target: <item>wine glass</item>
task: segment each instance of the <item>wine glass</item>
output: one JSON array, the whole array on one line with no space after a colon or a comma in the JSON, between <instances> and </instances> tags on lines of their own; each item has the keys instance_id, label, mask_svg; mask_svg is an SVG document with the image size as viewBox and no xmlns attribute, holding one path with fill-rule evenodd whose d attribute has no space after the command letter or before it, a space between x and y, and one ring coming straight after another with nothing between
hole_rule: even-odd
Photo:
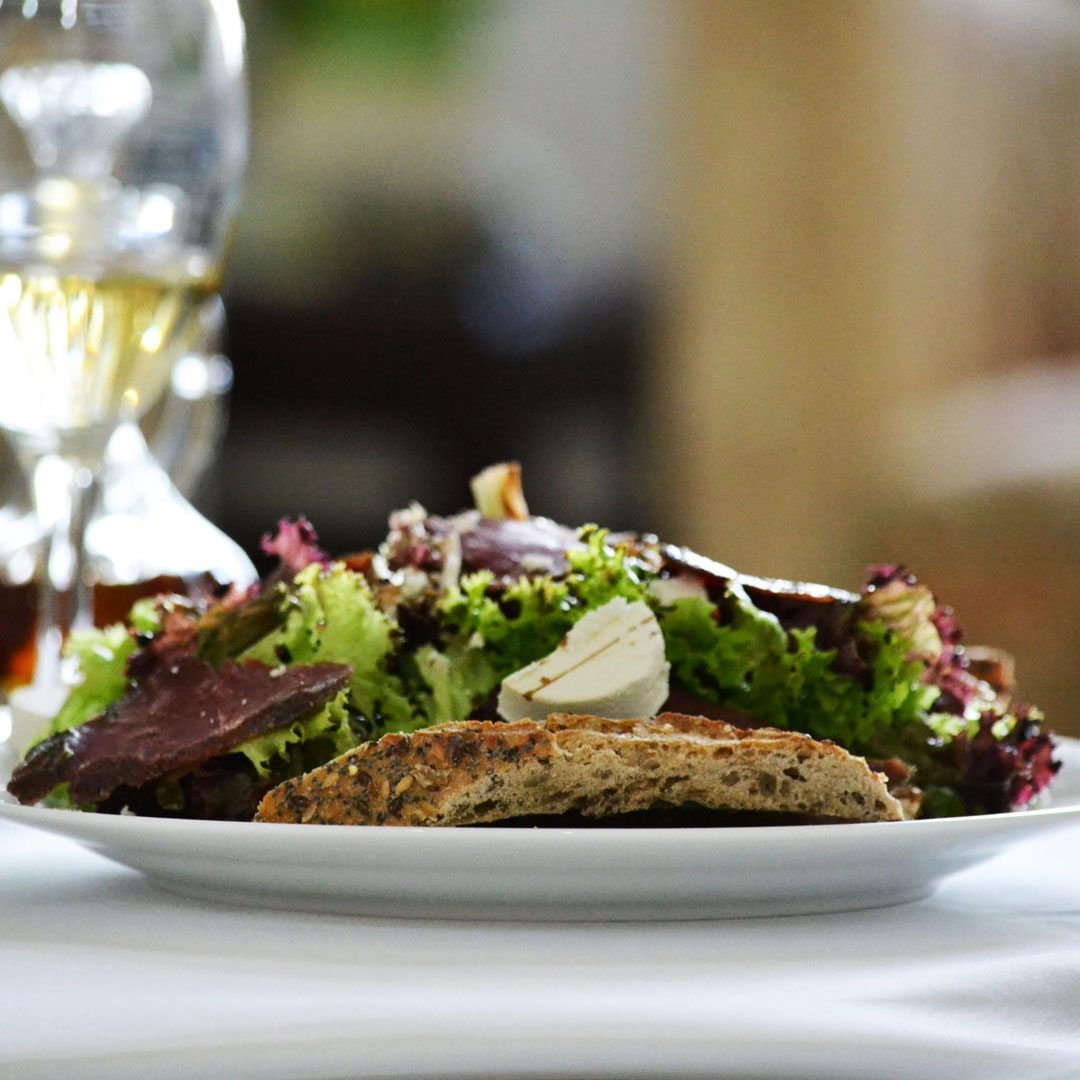
<instances>
[{"instance_id":1,"label":"wine glass","mask_svg":"<svg viewBox=\"0 0 1080 1080\"><path fill-rule=\"evenodd\" d=\"M86 531L86 577L91 587L94 622L100 626L123 619L136 599L164 591L204 596L227 584L242 589L256 581L256 569L242 549L187 501L200 487L220 449L233 371L227 358L220 353L221 306L208 308L208 333L200 352L184 354L173 367L168 392L139 425L129 420L118 425L105 450L98 497ZM30 493L6 447L0 441L0 705L23 695L18 688L33 676L41 530L30 504ZM33 687L36 700L51 704L67 689L62 685L50 688ZM75 675L74 664L66 659L64 675ZM47 704L36 711L52 716Z\"/></svg>"},{"instance_id":2,"label":"wine glass","mask_svg":"<svg viewBox=\"0 0 1080 1080\"><path fill-rule=\"evenodd\" d=\"M202 350L183 355L171 369L169 392L150 418L150 443L136 422L122 421L109 440L101 476L101 497L85 533L89 577L101 597L109 587L116 590L119 607L103 601L94 615L98 623L122 618L134 597L148 586L199 593L227 584L245 588L256 580L256 569L242 549L196 510L187 499L219 449L224 423L224 398L232 384L232 366L220 352L224 318L220 300L204 308Z\"/></svg>"},{"instance_id":3,"label":"wine glass","mask_svg":"<svg viewBox=\"0 0 1080 1080\"><path fill-rule=\"evenodd\" d=\"M84 573L86 524L107 444L117 428L138 418L162 393L175 361L199 336L202 313L217 295L221 261L237 204L247 145L247 108L243 69L244 32L236 0L0 0L0 424L26 470L44 539L35 682L59 680L61 643L68 629L90 622L90 604Z\"/></svg>"}]
</instances>

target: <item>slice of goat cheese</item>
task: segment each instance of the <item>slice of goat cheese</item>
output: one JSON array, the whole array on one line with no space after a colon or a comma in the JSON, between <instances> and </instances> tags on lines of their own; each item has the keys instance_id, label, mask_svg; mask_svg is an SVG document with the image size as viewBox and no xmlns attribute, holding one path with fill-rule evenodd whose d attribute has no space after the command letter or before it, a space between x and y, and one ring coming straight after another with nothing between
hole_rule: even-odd
<instances>
[{"instance_id":1,"label":"slice of goat cheese","mask_svg":"<svg viewBox=\"0 0 1080 1080\"><path fill-rule=\"evenodd\" d=\"M552 653L504 678L498 700L498 713L506 720L532 719L542 721L552 712L580 713L614 719L652 717L668 698L670 666L665 657L663 636L655 616L646 604L618 598L583 616Z\"/></svg>"}]
</instances>

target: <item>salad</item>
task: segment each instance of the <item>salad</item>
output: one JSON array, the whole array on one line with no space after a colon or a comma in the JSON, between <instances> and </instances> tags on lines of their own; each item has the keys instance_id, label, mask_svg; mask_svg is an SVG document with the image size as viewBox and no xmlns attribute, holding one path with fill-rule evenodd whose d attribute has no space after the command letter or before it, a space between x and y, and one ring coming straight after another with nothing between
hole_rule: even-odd
<instances>
[{"instance_id":1,"label":"salad","mask_svg":"<svg viewBox=\"0 0 1080 1080\"><path fill-rule=\"evenodd\" d=\"M835 742L885 773L923 817L1003 812L1023 807L1050 783L1059 766L1039 711L1014 700L1005 664L972 661L955 618L914 575L896 564L873 567L859 593L749 576L650 535L617 535L591 524L574 530L528 512L516 465L497 465L473 480L474 510L437 517L416 504L393 514L380 549L331 560L307 520L284 520L262 546L278 567L254 587L202 602L169 595L136 604L126 623L73 636L68 649L79 660L80 682L16 769L8 789L22 802L105 812L249 820L267 790L387 732L407 732L473 717L499 719L500 691L509 679L552 654L582 618L610 606L646 605L662 633L666 706L684 713L737 712L745 726L771 726Z\"/></svg>"}]
</instances>

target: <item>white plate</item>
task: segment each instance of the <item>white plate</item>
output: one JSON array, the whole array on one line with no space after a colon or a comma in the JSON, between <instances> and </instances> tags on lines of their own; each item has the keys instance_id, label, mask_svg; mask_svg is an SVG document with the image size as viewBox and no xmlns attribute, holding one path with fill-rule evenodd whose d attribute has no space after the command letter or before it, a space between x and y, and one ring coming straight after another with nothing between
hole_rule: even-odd
<instances>
[{"instance_id":1,"label":"white plate","mask_svg":"<svg viewBox=\"0 0 1080 1080\"><path fill-rule=\"evenodd\" d=\"M990 858L1014 843L1080 822L1080 740L1061 739L1059 755L1066 764L1053 787L1053 805L1013 814L908 822L766 827L643 829L453 829L211 822L112 816L20 806L6 792L0 793L0 818L59 834L141 873L161 888L197 898L297 910L425 918L607 920L712 918L826 912L900 904L927 896L944 877Z\"/></svg>"}]
</instances>

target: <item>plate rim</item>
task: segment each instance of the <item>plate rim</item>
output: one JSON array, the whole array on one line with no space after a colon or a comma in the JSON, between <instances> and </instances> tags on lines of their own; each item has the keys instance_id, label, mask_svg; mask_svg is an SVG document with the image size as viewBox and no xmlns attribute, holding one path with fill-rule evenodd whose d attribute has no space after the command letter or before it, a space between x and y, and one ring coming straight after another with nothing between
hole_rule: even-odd
<instances>
[{"instance_id":1,"label":"plate rim","mask_svg":"<svg viewBox=\"0 0 1080 1080\"><path fill-rule=\"evenodd\" d=\"M1063 804L1010 813L918 821L717 827L547 828L313 825L136 817L19 805L0 789L0 820L57 836L134 872L150 885L175 895L232 907L413 920L605 922L757 918L883 908L925 899L948 877L985 862L1021 842L1080 825L1080 740L1059 737L1059 757L1071 770Z\"/></svg>"}]
</instances>

